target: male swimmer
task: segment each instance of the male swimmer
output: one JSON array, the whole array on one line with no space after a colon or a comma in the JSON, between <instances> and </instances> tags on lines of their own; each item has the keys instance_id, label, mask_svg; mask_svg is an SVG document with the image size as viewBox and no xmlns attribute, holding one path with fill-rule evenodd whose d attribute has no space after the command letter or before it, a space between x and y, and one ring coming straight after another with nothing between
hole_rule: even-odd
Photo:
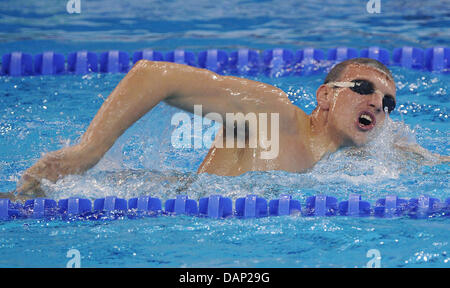
<instances>
[{"instance_id":1,"label":"male swimmer","mask_svg":"<svg viewBox=\"0 0 450 288\"><path fill-rule=\"evenodd\" d=\"M382 125L388 114L395 108L396 98L396 89L393 77L388 68L378 61L367 58L356 58L339 63L331 69L324 82L316 91L317 108L309 115L291 103L286 93L276 87L256 81L230 76L222 76L208 70L167 62L138 61L105 101L81 138L79 144L48 153L30 168L26 170L16 191L5 195L10 198L21 200L33 197L41 197L45 195L40 186L41 179L47 179L54 182L68 174L80 174L94 166L111 147L123 132L161 101L193 113L193 105L202 105L203 116L211 112L219 113L224 120L227 113L268 113L279 113L279 131L268 131L279 135L279 154L272 159L262 159L259 155L263 148L259 145L255 148L218 148L213 144L197 173L205 172L220 175L239 175L248 171L281 170L293 172L303 172L312 167L325 155L346 146L362 146L369 140L369 135ZM402 146L397 146L423 156L432 155L442 161L448 162L450 157L435 155L417 145ZM226 141L227 133L222 130L220 141Z\"/></svg>"}]
</instances>

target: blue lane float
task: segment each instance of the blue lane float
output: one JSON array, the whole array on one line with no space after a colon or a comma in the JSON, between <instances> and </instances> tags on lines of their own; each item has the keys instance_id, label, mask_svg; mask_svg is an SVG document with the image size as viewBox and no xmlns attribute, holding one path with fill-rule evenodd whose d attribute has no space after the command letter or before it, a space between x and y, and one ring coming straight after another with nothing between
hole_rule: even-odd
<instances>
[{"instance_id":1,"label":"blue lane float","mask_svg":"<svg viewBox=\"0 0 450 288\"><path fill-rule=\"evenodd\" d=\"M230 73L237 75L253 75L253 76L257 75L259 71L260 65L259 55L257 51L248 49L239 49L238 51L234 51L230 53L229 66Z\"/></svg>"},{"instance_id":2,"label":"blue lane float","mask_svg":"<svg viewBox=\"0 0 450 288\"><path fill-rule=\"evenodd\" d=\"M450 216L450 198L447 198L445 202L444 209L444 215Z\"/></svg>"},{"instance_id":3,"label":"blue lane float","mask_svg":"<svg viewBox=\"0 0 450 288\"><path fill-rule=\"evenodd\" d=\"M28 217L37 219L44 218L52 218L57 216L57 204L55 200L43 198L38 198L34 199L25 201L24 208L24 212Z\"/></svg>"},{"instance_id":4,"label":"blue lane float","mask_svg":"<svg viewBox=\"0 0 450 288\"><path fill-rule=\"evenodd\" d=\"M162 209L162 204L160 199L148 196L141 196L136 198L132 198L128 200L128 216L131 218L135 217L150 216L155 216L161 213Z\"/></svg>"},{"instance_id":5,"label":"blue lane float","mask_svg":"<svg viewBox=\"0 0 450 288\"><path fill-rule=\"evenodd\" d=\"M294 63L294 55L292 51L287 49L277 48L276 49L272 49L264 51L263 55L264 71L266 75L273 77L278 77L290 75L292 71L292 67Z\"/></svg>"},{"instance_id":6,"label":"blue lane float","mask_svg":"<svg viewBox=\"0 0 450 288\"><path fill-rule=\"evenodd\" d=\"M309 75L321 73L323 69L320 64L324 60L325 56L323 50L319 49L310 48L306 48L302 50L298 50L295 55L294 73L297 75Z\"/></svg>"},{"instance_id":7,"label":"blue lane float","mask_svg":"<svg viewBox=\"0 0 450 288\"><path fill-rule=\"evenodd\" d=\"M311 196L306 199L306 208L305 215L310 216L321 216L319 217L328 216L336 216L338 209L338 202L336 198L331 196L323 195L317 195L315 196Z\"/></svg>"},{"instance_id":8,"label":"blue lane float","mask_svg":"<svg viewBox=\"0 0 450 288\"><path fill-rule=\"evenodd\" d=\"M18 52L12 52L2 56L2 75L19 76L28 76L33 75L33 60L32 55L26 53Z\"/></svg>"},{"instance_id":9,"label":"blue lane float","mask_svg":"<svg viewBox=\"0 0 450 288\"><path fill-rule=\"evenodd\" d=\"M198 213L198 208L197 203L194 199L189 199L187 195L176 195L178 196L174 199L170 199L165 202L165 211L167 214L174 215L197 215Z\"/></svg>"},{"instance_id":10,"label":"blue lane float","mask_svg":"<svg viewBox=\"0 0 450 288\"><path fill-rule=\"evenodd\" d=\"M248 196L236 199L235 206L235 216L243 218L255 218L266 217L268 213L267 210L267 200L256 195L246 195Z\"/></svg>"},{"instance_id":11,"label":"blue lane float","mask_svg":"<svg viewBox=\"0 0 450 288\"><path fill-rule=\"evenodd\" d=\"M199 200L199 215L211 218L226 218L232 216L232 202L231 198L223 197L220 195L210 195L212 196L201 198Z\"/></svg>"},{"instance_id":12,"label":"blue lane float","mask_svg":"<svg viewBox=\"0 0 450 288\"><path fill-rule=\"evenodd\" d=\"M95 218L100 218L112 219L124 216L127 212L127 200L113 196L109 196L107 197L94 200L94 210Z\"/></svg>"},{"instance_id":13,"label":"blue lane float","mask_svg":"<svg viewBox=\"0 0 450 288\"><path fill-rule=\"evenodd\" d=\"M370 207L370 203L366 201L362 201L361 199L361 195L355 194L351 194L348 200L347 201L343 201L339 203L339 214L343 216L362 217L366 217L370 216L371 212Z\"/></svg>"},{"instance_id":14,"label":"blue lane float","mask_svg":"<svg viewBox=\"0 0 450 288\"><path fill-rule=\"evenodd\" d=\"M147 216L172 215L186 215L222 219L231 217L242 218L257 218L271 216L283 216L294 215L306 217L329 217L333 216L386 218L405 217L412 219L419 219L450 216L450 197L444 201L425 195L409 199L402 199L395 195L389 195L384 198L378 199L373 206L367 201L362 200L360 194L350 194L348 199L338 203L337 198L326 195L317 195L306 198L304 209L299 200L293 199L291 195L282 195L278 198L270 200L269 205L267 199L252 194L236 199L234 206L230 198L217 195L200 198L198 202L185 195L179 195L174 199L166 200L164 207L164 212L159 198L148 196L135 197L127 200L113 196L95 199L94 204L88 199L73 197L56 201L51 199L41 198L27 200L24 205L12 202L8 199L0 199L0 220L11 220L28 218L50 220L56 219L69 220L111 220L126 217L133 219Z\"/></svg>"},{"instance_id":15,"label":"blue lane float","mask_svg":"<svg viewBox=\"0 0 450 288\"><path fill-rule=\"evenodd\" d=\"M220 74L222 74L226 67L227 67L228 61L228 55L225 51L221 50L214 49L210 49L210 50L200 52L198 55L198 63L200 68L204 68Z\"/></svg>"},{"instance_id":16,"label":"blue lane float","mask_svg":"<svg viewBox=\"0 0 450 288\"><path fill-rule=\"evenodd\" d=\"M105 73L127 73L129 69L129 56L127 52L121 51L114 50L106 52L100 54L100 72Z\"/></svg>"},{"instance_id":17,"label":"blue lane float","mask_svg":"<svg viewBox=\"0 0 450 288\"><path fill-rule=\"evenodd\" d=\"M425 64L426 68L430 71L441 72L447 72L447 74L450 70L450 48L446 47L432 47L434 48L430 48L426 49L425 54Z\"/></svg>"},{"instance_id":18,"label":"blue lane float","mask_svg":"<svg viewBox=\"0 0 450 288\"><path fill-rule=\"evenodd\" d=\"M55 53L51 51L45 52L41 54L37 54L34 59L35 67L35 74L40 75L52 75L63 74L65 71L65 59L64 55L59 53Z\"/></svg>"},{"instance_id":19,"label":"blue lane float","mask_svg":"<svg viewBox=\"0 0 450 288\"><path fill-rule=\"evenodd\" d=\"M88 199L72 197L67 199L62 199L58 201L58 213L65 219L70 219L80 217L86 217L92 213L92 202Z\"/></svg>"},{"instance_id":20,"label":"blue lane float","mask_svg":"<svg viewBox=\"0 0 450 288\"><path fill-rule=\"evenodd\" d=\"M158 51L156 51L149 49L144 49L146 50L138 51L134 52L133 57L133 64L134 64L140 60L145 59L145 60L158 61L164 61L164 57L162 53Z\"/></svg>"},{"instance_id":21,"label":"blue lane float","mask_svg":"<svg viewBox=\"0 0 450 288\"><path fill-rule=\"evenodd\" d=\"M275 199L270 201L269 204L269 215L274 216L299 215L301 214L301 206L299 201L297 200L292 199L292 195L281 195L279 199Z\"/></svg>"},{"instance_id":22,"label":"blue lane float","mask_svg":"<svg viewBox=\"0 0 450 288\"><path fill-rule=\"evenodd\" d=\"M379 47L373 46L375 47L370 47L366 49L362 49L360 53L360 57L371 58L377 60L385 65L390 65L390 58L389 51L385 49Z\"/></svg>"},{"instance_id":23,"label":"blue lane float","mask_svg":"<svg viewBox=\"0 0 450 288\"><path fill-rule=\"evenodd\" d=\"M98 57L96 53L87 51L79 51L77 52L69 53L67 59L67 72L76 74L80 75L84 75L90 73L94 73L98 72Z\"/></svg>"},{"instance_id":24,"label":"blue lane float","mask_svg":"<svg viewBox=\"0 0 450 288\"><path fill-rule=\"evenodd\" d=\"M0 220L10 220L12 219L21 218L23 209L23 205L19 203L16 203L12 202L8 199L0 199Z\"/></svg>"},{"instance_id":25,"label":"blue lane float","mask_svg":"<svg viewBox=\"0 0 450 288\"><path fill-rule=\"evenodd\" d=\"M340 62L354 58L357 58L359 55L358 50L353 48L343 47L337 47L339 48L329 49L327 55L327 59L336 63L336 62Z\"/></svg>"},{"instance_id":26,"label":"blue lane float","mask_svg":"<svg viewBox=\"0 0 450 288\"><path fill-rule=\"evenodd\" d=\"M403 215L407 210L408 206L408 202L406 199L402 199L395 195L389 195L384 198L380 199L376 201L374 209L374 217L381 217L390 218L395 216L398 217Z\"/></svg>"},{"instance_id":27,"label":"blue lane float","mask_svg":"<svg viewBox=\"0 0 450 288\"><path fill-rule=\"evenodd\" d=\"M224 50L211 49L197 53L180 49L164 53L150 49L139 50L133 53L131 59L128 52L114 50L102 52L98 56L96 52L82 51L69 53L66 60L64 55L53 51L49 51L35 55L33 60L33 55L17 51L2 55L1 75L18 76L75 74L83 75L91 72L111 73L126 73L131 65L142 59L154 61L166 61L208 69L221 74L242 75L257 75L261 73L273 77L278 77L292 75L308 75L325 72L338 62L358 57L366 57L375 59L387 65L392 65L441 73L448 73L450 69L450 47L432 47L425 50L415 47L403 47L395 48L391 53L386 49L376 46L360 50L348 47L340 47L329 49L326 53L320 49L309 47L298 50L294 53L291 49L280 48L270 49L259 52L251 49L240 49L229 53ZM64 63L67 59L67 67Z\"/></svg>"},{"instance_id":28,"label":"blue lane float","mask_svg":"<svg viewBox=\"0 0 450 288\"><path fill-rule=\"evenodd\" d=\"M196 57L194 53L190 51L180 50L182 49L179 49L169 52L165 55L165 61L170 62L171 62L193 66L197 66L196 63Z\"/></svg>"},{"instance_id":29,"label":"blue lane float","mask_svg":"<svg viewBox=\"0 0 450 288\"><path fill-rule=\"evenodd\" d=\"M410 217L415 218L426 218L435 215L441 211L444 207L443 203L441 203L439 199L430 197L427 195L422 195L419 197L410 199L408 203L408 213Z\"/></svg>"},{"instance_id":30,"label":"blue lane float","mask_svg":"<svg viewBox=\"0 0 450 288\"><path fill-rule=\"evenodd\" d=\"M413 47L404 47L400 48L395 48L393 51L392 61L393 59L393 65L401 66L406 68L415 69L423 69L424 65L424 51L421 49Z\"/></svg>"}]
</instances>

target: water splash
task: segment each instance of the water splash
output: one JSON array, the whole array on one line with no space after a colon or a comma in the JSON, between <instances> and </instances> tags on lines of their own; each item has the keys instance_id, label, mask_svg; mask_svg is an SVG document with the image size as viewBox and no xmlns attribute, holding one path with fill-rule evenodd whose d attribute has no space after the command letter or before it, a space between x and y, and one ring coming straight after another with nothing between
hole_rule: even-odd
<instances>
[{"instance_id":1,"label":"water splash","mask_svg":"<svg viewBox=\"0 0 450 288\"><path fill-rule=\"evenodd\" d=\"M91 198L95 198L115 195L119 197L128 198L149 194L164 199L174 198L179 194L187 194L190 198L197 199L214 194L220 194L235 199L251 193L260 195L269 199L277 197L282 194L290 194L300 199L319 193L325 193L344 198L350 193L362 193L367 198L374 198L386 195L387 191L392 192L394 186L400 194L412 196L409 183L404 181L405 175L415 175L416 182L422 172L420 163L410 154L401 151L394 146L399 140L414 144L415 140L414 131L402 122L395 122L387 118L384 125L376 132L377 136L365 146L344 148L332 154L326 155L311 171L301 174L282 171L248 172L240 176L221 176L205 174L198 175L192 171L187 172L170 169L134 169L123 165L121 156L123 144L118 144L98 166L84 175L68 176L54 184L45 180L44 185L53 198L59 198L77 195ZM191 160L197 156L189 156Z\"/></svg>"}]
</instances>

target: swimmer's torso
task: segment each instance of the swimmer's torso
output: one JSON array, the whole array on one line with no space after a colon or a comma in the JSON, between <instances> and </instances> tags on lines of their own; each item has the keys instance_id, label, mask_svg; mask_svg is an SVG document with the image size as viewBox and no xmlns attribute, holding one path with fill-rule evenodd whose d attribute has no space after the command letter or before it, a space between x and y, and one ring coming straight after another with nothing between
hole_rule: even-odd
<instances>
[{"instance_id":1,"label":"swimmer's torso","mask_svg":"<svg viewBox=\"0 0 450 288\"><path fill-rule=\"evenodd\" d=\"M308 144L301 141L302 137L298 137L298 134L291 134L280 132L279 147L278 156L272 159L262 159L261 154L265 150L259 146L256 148L248 148L248 141L245 148L217 148L213 145L198 170L198 173L207 173L226 176L234 176L242 174L249 171L259 171L282 170L293 172L303 172L313 166L315 162L312 156ZM221 139L218 134L214 143ZM219 132L223 135L223 131Z\"/></svg>"}]
</instances>

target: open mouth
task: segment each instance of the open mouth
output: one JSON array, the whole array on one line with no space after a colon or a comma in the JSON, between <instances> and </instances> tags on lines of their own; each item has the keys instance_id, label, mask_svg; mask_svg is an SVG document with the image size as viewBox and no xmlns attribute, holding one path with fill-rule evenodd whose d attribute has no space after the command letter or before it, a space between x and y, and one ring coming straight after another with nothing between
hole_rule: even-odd
<instances>
[{"instance_id":1,"label":"open mouth","mask_svg":"<svg viewBox=\"0 0 450 288\"><path fill-rule=\"evenodd\" d=\"M364 111L360 113L358 118L357 121L357 126L360 130L365 131L371 130L375 125L376 124L376 120L375 116L371 112L365 111Z\"/></svg>"}]
</instances>

